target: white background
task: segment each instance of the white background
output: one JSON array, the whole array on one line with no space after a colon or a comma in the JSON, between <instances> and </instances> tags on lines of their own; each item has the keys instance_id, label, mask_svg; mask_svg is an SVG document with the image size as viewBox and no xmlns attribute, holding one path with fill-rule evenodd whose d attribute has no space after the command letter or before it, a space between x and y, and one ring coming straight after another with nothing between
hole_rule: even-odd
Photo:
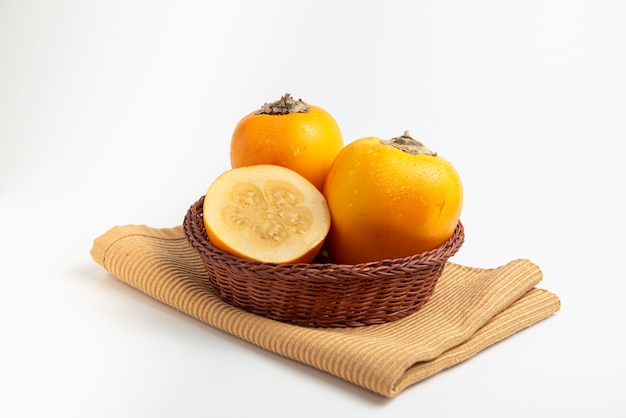
<instances>
[{"instance_id":1,"label":"white background","mask_svg":"<svg viewBox=\"0 0 626 418\"><path fill-rule=\"evenodd\" d=\"M625 305L624 204L626 121L626 1L323 1L70 1L0 0L0 417L61 417L339 416L622 417L626 415ZM228 151L231 131L242 116L286 92L329 110L340 124L346 143L363 136L393 137L407 130L454 164L464 180L466 243L453 261L476 267L495 267L517 258L529 258L543 268L543 286L561 296L560 313L409 389L390 401L319 371L262 350L194 320L120 283L89 258L92 240L115 225L138 224L167 228L180 224L187 209L229 165Z\"/></svg>"}]
</instances>

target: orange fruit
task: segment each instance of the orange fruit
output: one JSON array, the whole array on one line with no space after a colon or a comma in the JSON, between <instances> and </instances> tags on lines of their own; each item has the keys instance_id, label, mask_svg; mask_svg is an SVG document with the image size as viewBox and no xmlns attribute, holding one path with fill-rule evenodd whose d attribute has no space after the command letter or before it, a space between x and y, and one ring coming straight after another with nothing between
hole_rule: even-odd
<instances>
[{"instance_id":1,"label":"orange fruit","mask_svg":"<svg viewBox=\"0 0 626 418\"><path fill-rule=\"evenodd\" d=\"M409 256L436 248L452 236L460 217L463 198L463 191L460 176L451 163L430 151L406 133L401 137L386 141L372 137L359 139L347 145L337 156L327 176L324 192L331 213L332 223L326 242L327 253L333 262L351 264Z\"/></svg>"},{"instance_id":2,"label":"orange fruit","mask_svg":"<svg viewBox=\"0 0 626 418\"><path fill-rule=\"evenodd\" d=\"M313 260L322 246L329 229L330 215L326 201L321 192L306 179L292 170L280 166L270 165L256 165L232 169L222 174L210 185L205 197L203 211L203 219L209 240L217 248L243 258L267 263L307 263Z\"/></svg>"},{"instance_id":3,"label":"orange fruit","mask_svg":"<svg viewBox=\"0 0 626 418\"><path fill-rule=\"evenodd\" d=\"M343 140L340 128L331 114L319 107L305 103L301 100L295 100L288 93L279 100L265 105L260 109L249 114L239 121L234 130L231 141L230 154L232 168L260 164L278 165L292 169L306 178L321 191L328 171L336 155L343 147Z\"/></svg>"}]
</instances>

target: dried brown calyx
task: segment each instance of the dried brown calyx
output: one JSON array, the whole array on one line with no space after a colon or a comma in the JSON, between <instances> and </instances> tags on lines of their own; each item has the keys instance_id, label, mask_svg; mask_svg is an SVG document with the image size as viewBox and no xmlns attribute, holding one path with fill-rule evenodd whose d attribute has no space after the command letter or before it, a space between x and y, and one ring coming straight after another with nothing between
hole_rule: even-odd
<instances>
[{"instance_id":1,"label":"dried brown calyx","mask_svg":"<svg viewBox=\"0 0 626 418\"><path fill-rule=\"evenodd\" d=\"M410 136L409 131L405 131L402 136L393 138L388 140L382 140L381 142L384 144L389 145L408 153L414 155L429 155L436 156L437 154L429 149L421 142L415 139Z\"/></svg>"},{"instance_id":2,"label":"dried brown calyx","mask_svg":"<svg viewBox=\"0 0 626 418\"><path fill-rule=\"evenodd\" d=\"M309 105L300 99L295 100L288 92L277 101L270 103L265 103L255 114L282 115L296 113L307 113L310 109Z\"/></svg>"}]
</instances>

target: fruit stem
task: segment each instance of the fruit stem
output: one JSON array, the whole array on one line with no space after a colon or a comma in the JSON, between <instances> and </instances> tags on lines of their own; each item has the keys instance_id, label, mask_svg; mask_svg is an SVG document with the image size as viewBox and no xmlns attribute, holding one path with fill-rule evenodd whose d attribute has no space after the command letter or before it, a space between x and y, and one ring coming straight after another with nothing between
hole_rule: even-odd
<instances>
[{"instance_id":1,"label":"fruit stem","mask_svg":"<svg viewBox=\"0 0 626 418\"><path fill-rule=\"evenodd\" d=\"M414 155L427 155L436 156L437 154L429 149L421 142L416 140L410 136L409 131L405 131L402 136L393 138L388 140L380 140L383 144L392 146L400 150L408 153Z\"/></svg>"},{"instance_id":2,"label":"fruit stem","mask_svg":"<svg viewBox=\"0 0 626 418\"><path fill-rule=\"evenodd\" d=\"M310 109L309 105L300 99L295 100L288 92L277 101L270 103L265 103L255 114L282 115L296 113L307 113Z\"/></svg>"}]
</instances>

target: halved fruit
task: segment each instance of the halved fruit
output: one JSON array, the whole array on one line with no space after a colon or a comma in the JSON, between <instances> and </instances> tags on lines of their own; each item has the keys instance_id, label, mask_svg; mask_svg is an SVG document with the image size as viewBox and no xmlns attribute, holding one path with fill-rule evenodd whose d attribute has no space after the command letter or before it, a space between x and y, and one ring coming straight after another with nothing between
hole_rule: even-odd
<instances>
[{"instance_id":1,"label":"halved fruit","mask_svg":"<svg viewBox=\"0 0 626 418\"><path fill-rule=\"evenodd\" d=\"M325 198L317 188L301 175L290 169L279 166L262 164L231 169L219 176L210 186L204 200L203 217L209 240L216 247L237 256L256 261L272 263L307 263L312 261L321 249L330 227L330 214Z\"/></svg>"}]
</instances>

